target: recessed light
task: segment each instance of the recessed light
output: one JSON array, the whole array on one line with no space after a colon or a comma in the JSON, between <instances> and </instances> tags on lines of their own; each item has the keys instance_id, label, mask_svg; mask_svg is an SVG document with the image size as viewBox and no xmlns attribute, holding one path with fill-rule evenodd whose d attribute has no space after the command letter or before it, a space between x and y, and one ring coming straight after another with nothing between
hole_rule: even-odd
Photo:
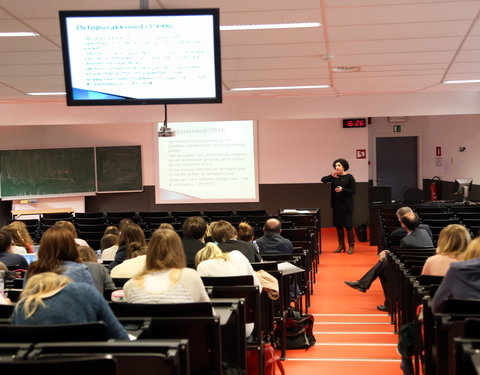
<instances>
[{"instance_id":1,"label":"recessed light","mask_svg":"<svg viewBox=\"0 0 480 375\"><path fill-rule=\"evenodd\" d=\"M321 27L323 24L316 22L306 22L302 23L293 23L271 24L258 24L232 25L228 25L220 26L220 30L224 31L239 30L250 30L273 29L279 29L300 28L304 28Z\"/></svg>"},{"instance_id":2,"label":"recessed light","mask_svg":"<svg viewBox=\"0 0 480 375\"><path fill-rule=\"evenodd\" d=\"M66 95L66 93L64 92L33 92L31 93L27 93L27 95L36 96L49 96L62 95Z\"/></svg>"},{"instance_id":3,"label":"recessed light","mask_svg":"<svg viewBox=\"0 0 480 375\"><path fill-rule=\"evenodd\" d=\"M313 85L311 86L287 86L267 87L261 87L241 88L233 88L229 90L232 91L246 91L265 90L279 90L300 89L309 89L324 88L328 88L331 86L327 85Z\"/></svg>"},{"instance_id":4,"label":"recessed light","mask_svg":"<svg viewBox=\"0 0 480 375\"><path fill-rule=\"evenodd\" d=\"M461 83L459 84L466 83L480 83L480 79L473 79L471 80L457 80L445 81L442 83L447 84L456 84Z\"/></svg>"},{"instance_id":5,"label":"recessed light","mask_svg":"<svg viewBox=\"0 0 480 375\"><path fill-rule=\"evenodd\" d=\"M39 36L39 34L38 33L30 32L0 32L0 37L26 37Z\"/></svg>"}]
</instances>

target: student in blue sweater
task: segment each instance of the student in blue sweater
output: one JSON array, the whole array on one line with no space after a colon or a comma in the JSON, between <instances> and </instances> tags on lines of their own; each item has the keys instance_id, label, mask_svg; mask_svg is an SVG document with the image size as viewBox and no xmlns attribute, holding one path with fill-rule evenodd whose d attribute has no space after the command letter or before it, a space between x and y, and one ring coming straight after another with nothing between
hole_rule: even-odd
<instances>
[{"instance_id":1,"label":"student in blue sweater","mask_svg":"<svg viewBox=\"0 0 480 375\"><path fill-rule=\"evenodd\" d=\"M108 338L128 340L128 335L111 310L105 300L94 287L84 283L75 283L68 277L51 272L46 272L32 276L24 289L13 313L13 324L22 325L29 325L83 323L102 321L107 325Z\"/></svg>"},{"instance_id":2,"label":"student in blue sweater","mask_svg":"<svg viewBox=\"0 0 480 375\"><path fill-rule=\"evenodd\" d=\"M67 276L75 282L82 282L94 286L93 278L85 264L80 263L79 255L73 234L67 228L54 226L47 230L43 235L41 239L38 255L38 260L28 267L27 274L28 279L34 275L45 272L53 272Z\"/></svg>"}]
</instances>

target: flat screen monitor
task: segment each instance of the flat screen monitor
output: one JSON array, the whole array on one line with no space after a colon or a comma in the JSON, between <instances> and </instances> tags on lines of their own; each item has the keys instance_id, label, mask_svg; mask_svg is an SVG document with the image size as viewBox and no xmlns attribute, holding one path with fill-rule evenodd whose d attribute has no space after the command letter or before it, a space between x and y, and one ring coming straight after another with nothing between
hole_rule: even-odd
<instances>
[{"instance_id":1,"label":"flat screen monitor","mask_svg":"<svg viewBox=\"0 0 480 375\"><path fill-rule=\"evenodd\" d=\"M180 10L123 10L101 11L59 11L67 104L71 106L212 103L222 103L220 52L219 9L182 9Z\"/></svg>"},{"instance_id":2,"label":"flat screen monitor","mask_svg":"<svg viewBox=\"0 0 480 375\"><path fill-rule=\"evenodd\" d=\"M473 179L471 178L460 178L455 180L454 191L456 195L460 195L463 197L463 201L464 203L468 202L468 198L469 192L470 190L471 192Z\"/></svg>"}]
</instances>

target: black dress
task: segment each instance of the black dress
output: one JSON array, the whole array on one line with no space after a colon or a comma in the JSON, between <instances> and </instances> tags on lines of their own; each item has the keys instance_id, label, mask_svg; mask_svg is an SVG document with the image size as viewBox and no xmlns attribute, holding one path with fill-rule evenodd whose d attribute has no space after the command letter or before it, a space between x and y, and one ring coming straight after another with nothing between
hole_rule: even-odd
<instances>
[{"instance_id":1,"label":"black dress","mask_svg":"<svg viewBox=\"0 0 480 375\"><path fill-rule=\"evenodd\" d=\"M339 175L337 179L330 175L322 177L321 182L326 183L331 182L331 194L330 201L333 212L333 225L336 227L346 227L351 228L353 224L352 214L353 210L353 196L356 190L356 183L354 177L350 174L345 174L343 175ZM337 186L342 186L342 191L338 193L334 191Z\"/></svg>"}]
</instances>

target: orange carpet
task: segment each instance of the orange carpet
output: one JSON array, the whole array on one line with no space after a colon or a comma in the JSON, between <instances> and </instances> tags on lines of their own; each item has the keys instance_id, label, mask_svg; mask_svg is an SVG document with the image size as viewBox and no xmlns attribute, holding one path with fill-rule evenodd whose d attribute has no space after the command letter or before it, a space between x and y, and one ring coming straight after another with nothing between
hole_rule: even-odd
<instances>
[{"instance_id":1,"label":"orange carpet","mask_svg":"<svg viewBox=\"0 0 480 375\"><path fill-rule=\"evenodd\" d=\"M317 341L316 345L308 350L288 350L286 359L283 364L287 374L299 374L303 375L316 374L351 375L401 375L400 358L396 351L397 337L394 333L388 314L377 311L376 306L382 304L384 299L380 282L376 281L365 294L350 288L343 283L344 280L354 281L360 278L377 260L377 248L369 246L368 242L355 244L355 252L352 256L345 253L333 254L332 250L337 247L335 229L322 229L322 247L323 253L320 257L320 264L309 311L315 318L314 333Z\"/></svg>"}]
</instances>

